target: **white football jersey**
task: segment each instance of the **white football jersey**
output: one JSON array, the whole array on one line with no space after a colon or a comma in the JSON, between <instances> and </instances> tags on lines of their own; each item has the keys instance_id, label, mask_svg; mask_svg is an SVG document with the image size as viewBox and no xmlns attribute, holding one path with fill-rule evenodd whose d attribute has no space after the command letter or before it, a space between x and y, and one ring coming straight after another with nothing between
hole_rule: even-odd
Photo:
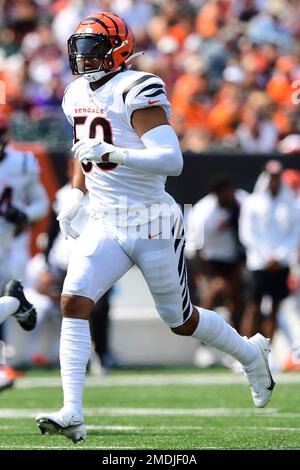
<instances>
[{"instance_id":1,"label":"white football jersey","mask_svg":"<svg viewBox=\"0 0 300 470\"><path fill-rule=\"evenodd\" d=\"M88 81L82 77L71 83L66 90L62 105L65 114L74 129L74 140L102 137L106 143L110 143L118 147L141 149L145 147L130 123L133 111L153 106L162 106L169 118L170 112L170 104L166 96L164 82L158 77L152 74L128 70L116 75L106 83L96 90L92 90ZM130 208L134 208L137 212L139 206L149 206L155 204L166 203L170 205L174 203L173 198L165 192L165 185L166 177L159 175L155 175L113 163L103 163L99 164L88 162L82 165L85 176L86 186L89 192L90 201L88 209L89 213L96 217L112 213L124 214ZM121 219L128 224L128 217L125 221L122 217L118 219L118 224L122 225Z\"/></svg>"},{"instance_id":2,"label":"white football jersey","mask_svg":"<svg viewBox=\"0 0 300 470\"><path fill-rule=\"evenodd\" d=\"M28 194L32 185L36 183L37 176L39 173L39 166L37 160L31 152L23 152L11 147L7 147L5 157L0 163L0 259L8 256L7 250L11 248L11 243L14 237L15 226L4 219L3 214L9 204L10 204L22 210L28 205Z\"/></svg>"}]
</instances>

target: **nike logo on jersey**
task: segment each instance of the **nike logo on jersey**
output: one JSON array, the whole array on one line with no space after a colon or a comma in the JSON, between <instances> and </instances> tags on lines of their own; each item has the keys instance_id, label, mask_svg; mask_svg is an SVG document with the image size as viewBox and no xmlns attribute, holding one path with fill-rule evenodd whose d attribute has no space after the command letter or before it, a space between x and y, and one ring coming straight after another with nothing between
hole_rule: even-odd
<instances>
[{"instance_id":1,"label":"nike logo on jersey","mask_svg":"<svg viewBox=\"0 0 300 470\"><path fill-rule=\"evenodd\" d=\"M148 102L149 105L151 105L160 101L161 100L153 100L149 99Z\"/></svg>"},{"instance_id":2,"label":"nike logo on jersey","mask_svg":"<svg viewBox=\"0 0 300 470\"><path fill-rule=\"evenodd\" d=\"M149 233L148 235L148 239L152 239L160 235L162 232L158 232L160 233L157 233L153 235Z\"/></svg>"}]
</instances>

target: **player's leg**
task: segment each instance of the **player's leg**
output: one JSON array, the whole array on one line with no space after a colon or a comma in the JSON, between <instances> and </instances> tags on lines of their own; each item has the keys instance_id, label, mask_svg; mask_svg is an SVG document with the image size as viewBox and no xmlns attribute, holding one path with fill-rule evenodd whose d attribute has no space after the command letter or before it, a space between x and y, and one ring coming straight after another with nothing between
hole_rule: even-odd
<instances>
[{"instance_id":1,"label":"player's leg","mask_svg":"<svg viewBox=\"0 0 300 470\"><path fill-rule=\"evenodd\" d=\"M86 367L90 355L91 343L89 320L90 313L97 300L132 266L132 262L115 240L107 237L105 233L99 234L101 228L92 227L92 233L88 232L88 226L75 246L69 263L68 270L64 285L61 304L63 316L61 331L60 354L61 373L64 399L64 406L59 412L37 416L36 421L42 432L61 433L75 442L85 438L86 433L83 421L82 401ZM96 235L97 239L90 238Z\"/></svg>"},{"instance_id":2,"label":"player's leg","mask_svg":"<svg viewBox=\"0 0 300 470\"><path fill-rule=\"evenodd\" d=\"M262 318L261 305L263 297L268 294L269 288L269 279L268 273L264 270L257 270L251 272L250 280L248 282L248 289L247 297L248 297L244 313L241 321L241 325L240 330L242 335L251 336L258 332L262 331Z\"/></svg>"},{"instance_id":3,"label":"player's leg","mask_svg":"<svg viewBox=\"0 0 300 470\"><path fill-rule=\"evenodd\" d=\"M169 239L137 240L134 256L134 260L141 270L147 282L155 302L156 307L162 318L176 334L196 337L205 344L231 355L243 365L252 389L252 393L255 404L260 407L265 405L269 400L274 383L270 373L267 360L268 354L268 341L260 336L249 340L241 336L215 312L201 308L192 305L189 296L185 263L184 258L184 228L179 223L179 230Z\"/></svg>"},{"instance_id":4,"label":"player's leg","mask_svg":"<svg viewBox=\"0 0 300 470\"><path fill-rule=\"evenodd\" d=\"M13 379L7 374L6 367L0 364L0 392L5 390L8 388L12 387L14 383L14 379Z\"/></svg>"},{"instance_id":5,"label":"player's leg","mask_svg":"<svg viewBox=\"0 0 300 470\"><path fill-rule=\"evenodd\" d=\"M288 297L290 293L289 291L288 284L289 268L282 268L276 271L268 273L269 277L269 294L272 300L272 305L270 314L264 319L262 325L263 333L268 336L272 341L277 325L277 314L281 303L284 299Z\"/></svg>"},{"instance_id":6,"label":"player's leg","mask_svg":"<svg viewBox=\"0 0 300 470\"><path fill-rule=\"evenodd\" d=\"M242 281L242 272L241 274L242 265L239 263L233 263L228 266L224 264L225 291L225 305L230 313L230 322L233 327L240 333L240 326L243 313L244 309L244 287Z\"/></svg>"},{"instance_id":7,"label":"player's leg","mask_svg":"<svg viewBox=\"0 0 300 470\"><path fill-rule=\"evenodd\" d=\"M18 300L14 297L8 296L4 296L0 298L0 323L4 322L9 316L14 314L18 309L20 304Z\"/></svg>"},{"instance_id":8,"label":"player's leg","mask_svg":"<svg viewBox=\"0 0 300 470\"><path fill-rule=\"evenodd\" d=\"M9 370L6 365L6 346L4 342L5 341L0 340L0 392L14 385L14 378L9 374Z\"/></svg>"},{"instance_id":9,"label":"player's leg","mask_svg":"<svg viewBox=\"0 0 300 470\"><path fill-rule=\"evenodd\" d=\"M0 296L1 294L0 301L0 325L11 315L13 315L18 309L20 304L18 300L14 297L6 295L4 295L4 290L7 283L10 278L10 274L11 270L7 270L7 265L5 270L3 269L5 261L6 260L2 259L0 265L1 265L0 278ZM0 339L2 339L1 337L0 335Z\"/></svg>"},{"instance_id":10,"label":"player's leg","mask_svg":"<svg viewBox=\"0 0 300 470\"><path fill-rule=\"evenodd\" d=\"M225 281L223 277L220 273L218 267L219 263L214 261L208 260L204 260L199 257L199 272L201 273L200 280L201 297L201 301L204 307L208 309L213 309L217 304L217 302L220 296L224 295Z\"/></svg>"},{"instance_id":11,"label":"player's leg","mask_svg":"<svg viewBox=\"0 0 300 470\"><path fill-rule=\"evenodd\" d=\"M10 280L6 285L4 289L4 295L0 299L0 324L9 316L14 316L17 320L22 328L26 330L31 330L35 327L36 323L36 313L35 309L31 303L27 300L24 294L23 287L20 281L16 280Z\"/></svg>"},{"instance_id":12,"label":"player's leg","mask_svg":"<svg viewBox=\"0 0 300 470\"><path fill-rule=\"evenodd\" d=\"M276 299L272 299L271 310L271 311L267 318L263 319L262 326L262 330L264 335L268 337L272 342L274 335L274 334L277 328L277 316L281 302L280 301Z\"/></svg>"},{"instance_id":13,"label":"player's leg","mask_svg":"<svg viewBox=\"0 0 300 470\"><path fill-rule=\"evenodd\" d=\"M113 367L119 364L118 359L111 353L110 348L110 317L109 313L110 307L110 297L111 291L109 291L97 302L92 312L90 326L91 324L91 332L93 340L95 347L95 351L97 355L102 368L107 371Z\"/></svg>"},{"instance_id":14,"label":"player's leg","mask_svg":"<svg viewBox=\"0 0 300 470\"><path fill-rule=\"evenodd\" d=\"M4 286L4 294L0 299L0 324L4 322L9 316L14 316L24 330L31 330L35 327L36 321L36 312L33 306L26 298L23 291L23 287L19 280L11 280ZM1 340L0 343L0 391L6 389L14 384L14 377L11 376L9 368L1 363Z\"/></svg>"}]
</instances>

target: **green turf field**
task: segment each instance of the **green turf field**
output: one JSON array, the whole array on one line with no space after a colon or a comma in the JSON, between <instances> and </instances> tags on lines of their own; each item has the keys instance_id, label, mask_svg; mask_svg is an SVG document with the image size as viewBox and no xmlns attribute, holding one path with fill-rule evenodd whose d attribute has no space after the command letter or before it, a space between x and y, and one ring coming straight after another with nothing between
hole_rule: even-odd
<instances>
[{"instance_id":1,"label":"green turf field","mask_svg":"<svg viewBox=\"0 0 300 470\"><path fill-rule=\"evenodd\" d=\"M85 395L86 420L88 427L88 440L75 446L63 436L41 436L35 425L34 418L35 414L41 411L53 411L61 407L61 393L58 374L44 372L30 374L19 380L16 387L0 393L0 449L164 449L300 449L300 374L292 374L280 375L271 402L266 409L258 410L251 404L250 391L243 377L228 372L206 373L195 371L148 371L134 372L117 372L102 378L89 377Z\"/></svg>"}]
</instances>

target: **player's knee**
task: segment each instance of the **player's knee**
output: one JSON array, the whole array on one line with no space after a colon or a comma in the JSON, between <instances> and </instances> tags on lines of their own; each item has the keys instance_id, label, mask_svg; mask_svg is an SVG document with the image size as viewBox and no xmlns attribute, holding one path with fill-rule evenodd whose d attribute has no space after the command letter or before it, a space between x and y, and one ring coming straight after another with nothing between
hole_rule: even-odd
<instances>
[{"instance_id":1,"label":"player's knee","mask_svg":"<svg viewBox=\"0 0 300 470\"><path fill-rule=\"evenodd\" d=\"M197 327L199 322L199 315L198 311L194 306L192 314L188 319L186 322L179 326L171 329L172 332L178 335L185 336L190 336L193 334Z\"/></svg>"},{"instance_id":2,"label":"player's knee","mask_svg":"<svg viewBox=\"0 0 300 470\"><path fill-rule=\"evenodd\" d=\"M61 308L63 317L83 319L89 319L90 313L94 305L93 301L85 297L73 295L61 295Z\"/></svg>"}]
</instances>

